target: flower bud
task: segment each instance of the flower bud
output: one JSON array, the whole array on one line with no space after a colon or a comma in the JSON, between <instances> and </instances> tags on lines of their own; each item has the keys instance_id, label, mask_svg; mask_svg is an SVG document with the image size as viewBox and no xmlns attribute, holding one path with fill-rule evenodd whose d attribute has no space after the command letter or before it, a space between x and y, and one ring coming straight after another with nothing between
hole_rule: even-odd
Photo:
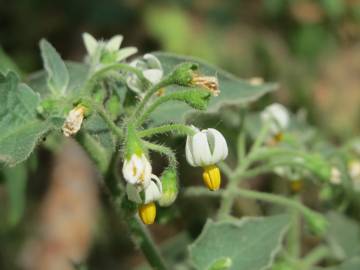
<instances>
[{"instance_id":1,"label":"flower bud","mask_svg":"<svg viewBox=\"0 0 360 270\"><path fill-rule=\"evenodd\" d=\"M63 134L68 137L69 136L76 134L80 129L83 121L86 110L86 109L83 105L79 105L73 109L69 112L65 121L62 127Z\"/></svg>"},{"instance_id":2,"label":"flower bud","mask_svg":"<svg viewBox=\"0 0 360 270\"><path fill-rule=\"evenodd\" d=\"M306 213L305 216L304 216L311 231L312 232L317 235L323 235L327 230L329 226L329 224L326 218L322 215L318 213L311 211L313 212Z\"/></svg>"},{"instance_id":3,"label":"flower bud","mask_svg":"<svg viewBox=\"0 0 360 270\"><path fill-rule=\"evenodd\" d=\"M190 86L192 82L194 74L194 73L198 68L198 64L193 63L189 62L185 62L180 64L175 67L173 71L169 74L168 78L170 85L171 83L185 86Z\"/></svg>"},{"instance_id":4,"label":"flower bud","mask_svg":"<svg viewBox=\"0 0 360 270\"><path fill-rule=\"evenodd\" d=\"M153 224L155 220L156 214L156 206L154 202L149 202L151 203L141 205L138 210L138 213L143 223L147 225Z\"/></svg>"},{"instance_id":5,"label":"flower bud","mask_svg":"<svg viewBox=\"0 0 360 270\"><path fill-rule=\"evenodd\" d=\"M166 169L163 173L161 177L162 189L162 194L158 202L161 207L170 206L175 200L178 194L178 190L177 175L175 169Z\"/></svg>"}]
</instances>

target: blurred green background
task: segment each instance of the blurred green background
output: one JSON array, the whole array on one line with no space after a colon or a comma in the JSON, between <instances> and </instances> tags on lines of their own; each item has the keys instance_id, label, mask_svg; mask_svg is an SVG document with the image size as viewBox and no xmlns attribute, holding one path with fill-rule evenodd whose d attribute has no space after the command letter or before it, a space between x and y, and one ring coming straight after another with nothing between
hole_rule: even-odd
<instances>
[{"instance_id":1,"label":"blurred green background","mask_svg":"<svg viewBox=\"0 0 360 270\"><path fill-rule=\"evenodd\" d=\"M305 107L308 111L310 120L315 121L332 134L341 138L349 137L358 131L359 109L358 72L360 68L359 54L360 22L360 1L354 0L264 0L244 1L236 0L218 1L214 0L200 1L185 0L181 1L122 1L118 0L98 1L80 1L18 0L9 2L0 9L0 43L4 50L18 65L23 72L28 73L41 68L41 64L38 47L38 41L45 36L61 53L64 59L81 60L84 53L81 37L82 32L87 31L99 38L107 38L119 33L125 36L125 45L133 45L138 47L141 53L157 50L163 50L200 57L231 71L242 78L261 77L267 80L281 82L281 91L277 94L279 100L289 105L294 109Z\"/></svg>"},{"instance_id":2,"label":"blurred green background","mask_svg":"<svg viewBox=\"0 0 360 270\"><path fill-rule=\"evenodd\" d=\"M329 137L340 141L351 137L359 133L360 105L360 0L261 0L243 1L237 0L175 1L113 0L101 1L89 0L87 1L15 0L2 3L0 11L0 69L14 62L26 81L27 75L42 68L38 44L39 40L44 37L52 43L65 59L77 60L81 61L85 53L81 37L82 32L88 32L98 38L107 39L116 34L122 34L124 38L123 46L136 46L143 53L160 50L199 57L230 71L241 78L248 79L259 77L267 81L275 81L280 83L280 91L262 99L261 102L268 103L274 99L289 106L294 111L305 108L310 123L319 126ZM110 236L99 236L100 240L90 257L90 264L112 270L120 254L121 259L134 251L130 243L123 240L121 225L110 217L104 221L108 230L115 233ZM13 263L4 263L16 248L16 237L22 238L27 230L23 228L12 234L0 234L0 242L9 245L6 249L0 246L0 265L5 269L12 269ZM177 225L163 232L159 230L154 232L161 238L171 235L184 225L178 222ZM34 199L44 191L45 187L37 188L31 187ZM211 211L211 204L203 200L199 204L206 205L206 211ZM135 261L140 254L135 254L129 259ZM170 208L169 213L175 216L179 214ZM46 154L42 153L41 160L46 160Z\"/></svg>"}]
</instances>

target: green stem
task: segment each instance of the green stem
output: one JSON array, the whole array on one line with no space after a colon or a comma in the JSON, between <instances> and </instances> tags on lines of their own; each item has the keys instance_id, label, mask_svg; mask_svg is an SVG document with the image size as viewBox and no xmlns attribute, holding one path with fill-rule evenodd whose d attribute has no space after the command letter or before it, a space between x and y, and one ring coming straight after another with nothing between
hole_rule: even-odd
<instances>
[{"instance_id":1,"label":"green stem","mask_svg":"<svg viewBox=\"0 0 360 270\"><path fill-rule=\"evenodd\" d=\"M149 263L153 268L153 269L164 270L168 269L159 251L148 230L135 215L131 214L127 214L125 210L121 207L122 203L121 202L123 197L122 195L123 193L118 182L118 179L116 179L115 168L117 166L118 156L114 156L111 163L110 167L105 175L103 183L105 190L109 197L114 208L119 214L122 220L126 222L131 232L133 242L138 245L147 259ZM89 154L97 154L94 152L89 152ZM96 161L97 159L96 157L92 158ZM91 141L87 142L91 144Z\"/></svg>"},{"instance_id":2,"label":"green stem","mask_svg":"<svg viewBox=\"0 0 360 270\"><path fill-rule=\"evenodd\" d=\"M152 96L160 89L168 85L169 85L169 81L166 79L164 79L150 88L146 93L144 97L138 105L130 119L134 120L142 111Z\"/></svg>"},{"instance_id":3,"label":"green stem","mask_svg":"<svg viewBox=\"0 0 360 270\"><path fill-rule=\"evenodd\" d=\"M111 131L119 138L117 139L122 139L124 135L122 130L115 124L111 118L111 116L107 114L107 113L104 109L99 106L94 106L97 112L108 126Z\"/></svg>"},{"instance_id":4,"label":"green stem","mask_svg":"<svg viewBox=\"0 0 360 270\"><path fill-rule=\"evenodd\" d=\"M294 200L274 194L263 192L254 191L254 190L237 189L230 192L233 195L251 199L259 200L279 205L287 207L293 209L295 209L305 215L313 214L317 212L315 212L309 208ZM192 187L186 189L185 194L187 196L203 196L222 197L226 197L229 193L225 190L220 190L215 192L207 190L206 188L200 187Z\"/></svg>"},{"instance_id":5,"label":"green stem","mask_svg":"<svg viewBox=\"0 0 360 270\"><path fill-rule=\"evenodd\" d=\"M177 164L177 160L175 155L173 151L169 148L168 147L152 143L145 141L143 141L145 147L146 147L151 150L158 152L165 155L168 159L169 165L171 168L176 168Z\"/></svg>"},{"instance_id":6,"label":"green stem","mask_svg":"<svg viewBox=\"0 0 360 270\"><path fill-rule=\"evenodd\" d=\"M297 209L291 209L291 224L288 235L287 244L289 253L292 257L292 258L296 260L300 258L301 254L301 218ZM299 201L299 199L295 197L295 200Z\"/></svg>"},{"instance_id":7,"label":"green stem","mask_svg":"<svg viewBox=\"0 0 360 270\"><path fill-rule=\"evenodd\" d=\"M134 73L140 80L144 82L147 81L142 72L136 68L124 63L115 63L117 64L108 65L92 74L90 78L86 81L83 91L87 91L92 88L96 81L109 71L114 70L122 70Z\"/></svg>"},{"instance_id":8,"label":"green stem","mask_svg":"<svg viewBox=\"0 0 360 270\"><path fill-rule=\"evenodd\" d=\"M151 128L138 132L138 136L141 137L150 137L154 135L165 133L169 133L169 132L180 135L194 135L195 131L190 127L186 125L180 124L167 124L169 125L165 125L157 127Z\"/></svg>"},{"instance_id":9,"label":"green stem","mask_svg":"<svg viewBox=\"0 0 360 270\"><path fill-rule=\"evenodd\" d=\"M301 269L305 270L309 270L318 263L322 260L330 255L331 253L328 247L324 246L325 245L320 245L312 250L302 261L301 264Z\"/></svg>"},{"instance_id":10,"label":"green stem","mask_svg":"<svg viewBox=\"0 0 360 270\"><path fill-rule=\"evenodd\" d=\"M134 216L127 219L127 223L131 230L132 234L133 241L138 244L143 253L147 259L152 268L158 270L164 270L168 269L159 251L148 230L142 223L139 219Z\"/></svg>"}]
</instances>

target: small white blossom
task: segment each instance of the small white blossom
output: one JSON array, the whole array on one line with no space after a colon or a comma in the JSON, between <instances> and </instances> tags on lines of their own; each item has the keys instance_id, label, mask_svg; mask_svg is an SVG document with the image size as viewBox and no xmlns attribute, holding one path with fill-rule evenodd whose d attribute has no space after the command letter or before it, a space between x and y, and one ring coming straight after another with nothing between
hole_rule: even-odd
<instances>
[{"instance_id":1,"label":"small white blossom","mask_svg":"<svg viewBox=\"0 0 360 270\"><path fill-rule=\"evenodd\" d=\"M65 121L62 127L63 134L67 137L68 137L75 134L80 130L84 117L85 111L85 107L81 106L78 106L70 111L67 116Z\"/></svg>"},{"instance_id":2,"label":"small white blossom","mask_svg":"<svg viewBox=\"0 0 360 270\"><path fill-rule=\"evenodd\" d=\"M354 188L356 191L360 191L360 161L356 160L354 160L350 162L348 167L348 171L352 181Z\"/></svg>"},{"instance_id":3,"label":"small white blossom","mask_svg":"<svg viewBox=\"0 0 360 270\"><path fill-rule=\"evenodd\" d=\"M129 200L130 200L139 204L148 204L148 203L156 201L160 199L162 194L162 184L160 180L156 175L152 174L151 176L151 180L148 185L144 188L143 186L135 185L128 183L126 187L126 192ZM144 192L143 197L143 199L140 192Z\"/></svg>"},{"instance_id":4,"label":"small white blossom","mask_svg":"<svg viewBox=\"0 0 360 270\"><path fill-rule=\"evenodd\" d=\"M196 134L192 136L187 136L186 147L186 156L187 160L190 165L195 167L199 166L203 167L215 164L223 160L227 157L228 153L228 149L226 141L224 137L220 132L215 129L211 128L200 131L199 129L195 128Z\"/></svg>"},{"instance_id":5,"label":"small white blossom","mask_svg":"<svg viewBox=\"0 0 360 270\"><path fill-rule=\"evenodd\" d=\"M280 133L288 127L290 119L288 110L282 105L277 103L274 103L265 108L263 112L261 114L261 119L264 124L270 122L270 132L275 135Z\"/></svg>"},{"instance_id":6,"label":"small white blossom","mask_svg":"<svg viewBox=\"0 0 360 270\"><path fill-rule=\"evenodd\" d=\"M145 54L141 59L137 59L130 63L130 65L141 70L145 78L153 85L157 84L163 77L164 72L161 64L157 57L151 54ZM136 75L132 73L128 75L127 82L128 87L135 92L141 95L145 89L142 83Z\"/></svg>"},{"instance_id":7,"label":"small white blossom","mask_svg":"<svg viewBox=\"0 0 360 270\"><path fill-rule=\"evenodd\" d=\"M341 184L341 172L336 167L332 167L331 169L330 182L331 183L335 185L337 185Z\"/></svg>"},{"instance_id":8,"label":"small white blossom","mask_svg":"<svg viewBox=\"0 0 360 270\"><path fill-rule=\"evenodd\" d=\"M106 61L113 62L118 62L123 60L136 53L138 48L132 47L127 47L120 49L121 44L123 40L123 36L119 35L116 35L107 41L101 41L96 40L93 36L87 33L83 33L83 39L87 52L90 57L94 57L99 51L99 59L103 58L106 63Z\"/></svg>"},{"instance_id":9,"label":"small white blossom","mask_svg":"<svg viewBox=\"0 0 360 270\"><path fill-rule=\"evenodd\" d=\"M128 183L135 185L135 184L144 186L145 187L150 184L152 169L150 162L147 159L145 155L143 154L140 156L133 154L130 159L125 159L124 161L123 168L122 172L125 179Z\"/></svg>"}]
</instances>

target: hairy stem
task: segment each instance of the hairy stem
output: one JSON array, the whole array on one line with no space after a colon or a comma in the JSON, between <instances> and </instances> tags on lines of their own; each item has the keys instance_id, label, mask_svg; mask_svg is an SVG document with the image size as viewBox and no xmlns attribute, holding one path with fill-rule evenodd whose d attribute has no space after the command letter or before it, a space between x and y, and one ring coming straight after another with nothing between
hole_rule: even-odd
<instances>
[{"instance_id":1,"label":"hairy stem","mask_svg":"<svg viewBox=\"0 0 360 270\"><path fill-rule=\"evenodd\" d=\"M169 125L165 125L157 127L151 128L138 132L139 137L150 137L154 135L166 133L172 133L180 135L194 135L195 131L190 127L186 125L180 124L167 124Z\"/></svg>"},{"instance_id":2,"label":"hairy stem","mask_svg":"<svg viewBox=\"0 0 360 270\"><path fill-rule=\"evenodd\" d=\"M158 152L161 154L165 155L168 158L169 166L173 168L176 168L177 164L177 160L174 152L169 148L168 147L152 143L145 141L143 141L145 147L146 147L151 150Z\"/></svg>"}]
</instances>

